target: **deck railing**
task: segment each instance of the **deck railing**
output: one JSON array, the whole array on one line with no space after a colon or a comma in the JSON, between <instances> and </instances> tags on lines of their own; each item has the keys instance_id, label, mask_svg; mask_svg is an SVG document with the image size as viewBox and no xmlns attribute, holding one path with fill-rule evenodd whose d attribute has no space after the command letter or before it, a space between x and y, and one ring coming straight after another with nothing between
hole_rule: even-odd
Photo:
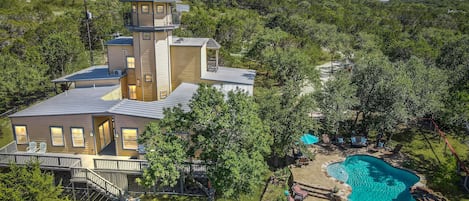
<instances>
[{"instance_id":1,"label":"deck railing","mask_svg":"<svg viewBox=\"0 0 469 201\"><path fill-rule=\"evenodd\" d=\"M94 159L94 170L100 170L123 171L131 171L142 172L149 165L147 160L140 160L132 159L126 160L104 159ZM186 173L192 173L200 176L205 175L206 171L206 165L200 161L194 161L192 162L185 162L181 165L181 169Z\"/></svg>"},{"instance_id":2,"label":"deck railing","mask_svg":"<svg viewBox=\"0 0 469 201\"><path fill-rule=\"evenodd\" d=\"M24 165L33 162L37 161L40 163L41 167L58 168L69 168L73 165L78 163L80 167L81 165L81 158L69 157L56 156L46 155L31 154L7 153L0 153L0 164L7 164L7 165L14 162L15 163L20 165Z\"/></svg>"},{"instance_id":3,"label":"deck railing","mask_svg":"<svg viewBox=\"0 0 469 201\"><path fill-rule=\"evenodd\" d=\"M17 151L17 146L15 141L13 141L3 147L1 148L0 149L0 153L13 153Z\"/></svg>"},{"instance_id":4,"label":"deck railing","mask_svg":"<svg viewBox=\"0 0 469 201\"><path fill-rule=\"evenodd\" d=\"M125 160L105 159L94 159L94 169L101 170L108 170L129 171L141 171L148 166L148 162L145 160L135 160L137 159Z\"/></svg>"}]
</instances>

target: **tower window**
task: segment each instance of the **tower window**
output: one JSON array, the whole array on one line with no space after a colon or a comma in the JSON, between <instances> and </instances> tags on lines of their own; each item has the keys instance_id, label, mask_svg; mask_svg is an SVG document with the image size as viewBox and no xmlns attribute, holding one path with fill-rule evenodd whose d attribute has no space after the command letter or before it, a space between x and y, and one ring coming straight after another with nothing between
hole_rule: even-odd
<instances>
[{"instance_id":1,"label":"tower window","mask_svg":"<svg viewBox=\"0 0 469 201\"><path fill-rule=\"evenodd\" d=\"M145 74L144 79L145 77L145 82L152 82L152 75L150 74Z\"/></svg>"},{"instance_id":2,"label":"tower window","mask_svg":"<svg viewBox=\"0 0 469 201\"><path fill-rule=\"evenodd\" d=\"M136 99L137 99L136 89L136 85L128 85L129 93L129 99L135 100Z\"/></svg>"},{"instance_id":3,"label":"tower window","mask_svg":"<svg viewBox=\"0 0 469 201\"><path fill-rule=\"evenodd\" d=\"M135 68L135 58L133 57L128 57L126 58L127 68Z\"/></svg>"},{"instance_id":4,"label":"tower window","mask_svg":"<svg viewBox=\"0 0 469 201\"><path fill-rule=\"evenodd\" d=\"M157 14L163 14L164 12L164 6L160 5L156 7L157 9L156 8Z\"/></svg>"},{"instance_id":5,"label":"tower window","mask_svg":"<svg viewBox=\"0 0 469 201\"><path fill-rule=\"evenodd\" d=\"M151 33L149 32L144 32L142 33L143 37L142 35L143 40L150 40L151 38Z\"/></svg>"},{"instance_id":6,"label":"tower window","mask_svg":"<svg viewBox=\"0 0 469 201\"><path fill-rule=\"evenodd\" d=\"M141 6L141 12L144 13L149 13L149 5L147 4L145 4Z\"/></svg>"}]
</instances>

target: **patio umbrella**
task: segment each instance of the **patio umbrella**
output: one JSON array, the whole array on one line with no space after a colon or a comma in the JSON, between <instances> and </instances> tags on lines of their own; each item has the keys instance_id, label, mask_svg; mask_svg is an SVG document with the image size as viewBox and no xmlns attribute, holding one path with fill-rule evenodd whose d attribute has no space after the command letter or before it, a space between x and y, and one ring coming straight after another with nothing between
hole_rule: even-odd
<instances>
[{"instance_id":1,"label":"patio umbrella","mask_svg":"<svg viewBox=\"0 0 469 201\"><path fill-rule=\"evenodd\" d=\"M312 135L308 133L306 134L305 134L301 136L301 140L304 144L309 145L317 143L319 140L320 139L316 136Z\"/></svg>"}]
</instances>

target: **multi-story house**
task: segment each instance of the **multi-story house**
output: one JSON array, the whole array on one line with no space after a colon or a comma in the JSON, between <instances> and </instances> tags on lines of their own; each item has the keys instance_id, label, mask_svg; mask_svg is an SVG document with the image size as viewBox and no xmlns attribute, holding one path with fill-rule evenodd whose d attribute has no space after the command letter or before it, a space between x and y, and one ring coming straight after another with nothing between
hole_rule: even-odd
<instances>
[{"instance_id":1,"label":"multi-story house","mask_svg":"<svg viewBox=\"0 0 469 201\"><path fill-rule=\"evenodd\" d=\"M93 155L138 156L137 138L149 122L163 118L163 109L181 104L186 110L189 101L197 89L199 83L209 83L225 92L238 88L252 94L255 71L219 66L218 50L220 46L215 40L208 38L182 38L173 36L173 30L179 27L179 13L175 10L176 0L120 0L131 4L131 10L124 15L126 28L132 32L131 37L118 37L107 42L107 65L93 66L66 76L53 80L55 84L65 86L65 92L16 113L10 116L15 140L19 151L30 150L31 143L47 147L47 153L64 153Z\"/></svg>"}]
</instances>

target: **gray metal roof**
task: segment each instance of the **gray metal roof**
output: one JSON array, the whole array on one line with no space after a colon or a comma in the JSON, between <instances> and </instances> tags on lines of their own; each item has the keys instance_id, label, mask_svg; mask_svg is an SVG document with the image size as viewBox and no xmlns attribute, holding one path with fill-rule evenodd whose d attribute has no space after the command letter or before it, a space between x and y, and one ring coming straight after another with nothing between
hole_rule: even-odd
<instances>
[{"instance_id":1,"label":"gray metal roof","mask_svg":"<svg viewBox=\"0 0 469 201\"><path fill-rule=\"evenodd\" d=\"M54 82L64 82L77 81L96 80L120 79L123 75L111 74L109 74L107 65L101 65L97 66L93 66L65 76L51 81Z\"/></svg>"},{"instance_id":2,"label":"gray metal roof","mask_svg":"<svg viewBox=\"0 0 469 201\"><path fill-rule=\"evenodd\" d=\"M209 40L209 38L187 38L177 37L173 37L172 46L198 46L200 47L207 43Z\"/></svg>"},{"instance_id":3,"label":"gray metal roof","mask_svg":"<svg viewBox=\"0 0 469 201\"><path fill-rule=\"evenodd\" d=\"M109 113L126 115L133 116L143 117L155 119L161 119L164 117L163 112L163 108L170 108L181 104L184 111L189 111L189 107L188 104L192 97L196 92L199 86L196 84L183 83L177 87L166 99L158 101L146 102L126 99L117 104L108 111Z\"/></svg>"},{"instance_id":4,"label":"gray metal roof","mask_svg":"<svg viewBox=\"0 0 469 201\"><path fill-rule=\"evenodd\" d=\"M210 38L207 43L207 48L210 49L220 49L221 47L221 45L215 40L211 38Z\"/></svg>"},{"instance_id":5,"label":"gray metal roof","mask_svg":"<svg viewBox=\"0 0 469 201\"><path fill-rule=\"evenodd\" d=\"M202 79L209 80L226 82L233 83L243 84L254 85L254 80L256 75L256 71L252 70L236 68L222 67L218 67L218 70L215 72L209 72L211 71L206 72L204 76L201 77Z\"/></svg>"},{"instance_id":6,"label":"gray metal roof","mask_svg":"<svg viewBox=\"0 0 469 201\"><path fill-rule=\"evenodd\" d=\"M122 37L118 37L114 39L110 40L106 42L106 45L133 45L133 37L129 36L123 37L125 36L120 36Z\"/></svg>"},{"instance_id":7,"label":"gray metal roof","mask_svg":"<svg viewBox=\"0 0 469 201\"><path fill-rule=\"evenodd\" d=\"M100 87L90 88L78 88L67 91L60 94L44 101L36 104L23 110L13 114L9 117L41 116L56 115L83 114L100 113L105 112L121 100L116 100L106 101L101 99L104 95L120 87L118 85L114 86Z\"/></svg>"}]
</instances>

